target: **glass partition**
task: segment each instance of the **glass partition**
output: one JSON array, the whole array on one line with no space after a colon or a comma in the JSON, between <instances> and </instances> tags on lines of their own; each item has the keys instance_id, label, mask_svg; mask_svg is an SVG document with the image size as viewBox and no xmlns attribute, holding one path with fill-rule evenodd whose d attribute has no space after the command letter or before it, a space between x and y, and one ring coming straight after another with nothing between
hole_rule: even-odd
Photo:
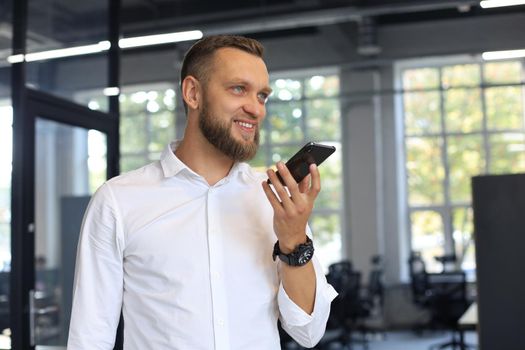
<instances>
[{"instance_id":1,"label":"glass partition","mask_svg":"<svg viewBox=\"0 0 525 350\"><path fill-rule=\"evenodd\" d=\"M37 118L36 133L35 224L35 266L36 276L32 301L32 309L30 315L33 327L34 341L38 348L47 349L41 345L52 346L62 349L66 345L70 316L76 250L82 217L92 194L106 179L107 157L107 136L100 132Z\"/></svg>"},{"instance_id":2,"label":"glass partition","mask_svg":"<svg viewBox=\"0 0 525 350\"><path fill-rule=\"evenodd\" d=\"M12 158L12 128L13 114L11 104L11 93L10 80L11 68L6 59L12 52L12 44L11 40L12 34L12 24L11 14L12 0L1 0L0 3L0 349L11 349L10 332L10 317L9 302L11 254L11 186Z\"/></svg>"},{"instance_id":3,"label":"glass partition","mask_svg":"<svg viewBox=\"0 0 525 350\"><path fill-rule=\"evenodd\" d=\"M10 105L10 100L5 97L0 103L0 148L3 152L0 152L0 349L10 349L9 301L9 277L11 261L11 195L12 143L12 108Z\"/></svg>"}]
</instances>

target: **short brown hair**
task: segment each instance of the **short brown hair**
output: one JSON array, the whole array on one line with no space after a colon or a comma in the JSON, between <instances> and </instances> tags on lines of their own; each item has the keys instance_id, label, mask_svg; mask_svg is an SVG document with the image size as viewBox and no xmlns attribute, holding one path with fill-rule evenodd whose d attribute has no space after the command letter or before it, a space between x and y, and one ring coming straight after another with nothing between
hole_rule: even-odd
<instances>
[{"instance_id":1,"label":"short brown hair","mask_svg":"<svg viewBox=\"0 0 525 350\"><path fill-rule=\"evenodd\" d=\"M218 49L225 48L235 48L262 58L264 52L264 48L261 43L254 39L241 36L231 35L215 35L205 37L194 44L187 52L184 57L181 70L180 80L181 86L185 78L190 75L200 80L205 83L209 77L211 63L214 54ZM186 104L183 100L186 111L188 110Z\"/></svg>"}]
</instances>

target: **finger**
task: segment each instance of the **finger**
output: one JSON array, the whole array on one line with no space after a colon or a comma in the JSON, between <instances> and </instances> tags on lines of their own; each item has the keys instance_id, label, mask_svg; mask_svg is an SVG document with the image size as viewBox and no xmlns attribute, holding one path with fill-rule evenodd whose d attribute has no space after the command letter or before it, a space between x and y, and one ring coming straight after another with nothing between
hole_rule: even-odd
<instances>
[{"instance_id":1,"label":"finger","mask_svg":"<svg viewBox=\"0 0 525 350\"><path fill-rule=\"evenodd\" d=\"M320 174L318 168L316 164L311 164L309 168L310 171L311 181L310 189L308 191L309 196L312 198L316 198L319 193L321 189L321 183Z\"/></svg>"},{"instance_id":2,"label":"finger","mask_svg":"<svg viewBox=\"0 0 525 350\"><path fill-rule=\"evenodd\" d=\"M299 191L302 193L306 193L309 188L311 179L311 175L309 173L299 184Z\"/></svg>"},{"instance_id":3,"label":"finger","mask_svg":"<svg viewBox=\"0 0 525 350\"><path fill-rule=\"evenodd\" d=\"M275 211L282 211L283 209L282 205L279 199L270 186L265 180L262 184L263 189L270 203L274 210Z\"/></svg>"},{"instance_id":4,"label":"finger","mask_svg":"<svg viewBox=\"0 0 525 350\"><path fill-rule=\"evenodd\" d=\"M293 203L288 192L281 182L279 180L275 172L271 169L269 169L268 171L267 169L267 174L273 186L275 191L280 199L281 203L285 210L289 210L293 209ZM280 169L278 165L279 170L280 172Z\"/></svg>"},{"instance_id":5,"label":"finger","mask_svg":"<svg viewBox=\"0 0 525 350\"><path fill-rule=\"evenodd\" d=\"M285 185L288 189L293 200L295 195L296 197L299 192L298 185L296 181L291 174L289 170L283 162L278 162L277 165L278 170L285 183Z\"/></svg>"}]
</instances>

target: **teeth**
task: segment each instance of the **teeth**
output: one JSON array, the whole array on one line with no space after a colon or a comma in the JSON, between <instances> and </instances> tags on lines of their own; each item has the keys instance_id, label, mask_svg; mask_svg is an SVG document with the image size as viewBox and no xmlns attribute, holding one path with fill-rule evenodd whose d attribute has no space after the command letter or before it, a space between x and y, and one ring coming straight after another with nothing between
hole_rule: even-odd
<instances>
[{"instance_id":1,"label":"teeth","mask_svg":"<svg viewBox=\"0 0 525 350\"><path fill-rule=\"evenodd\" d=\"M248 123L244 122L238 122L238 124L244 127L252 129L250 128L253 128L253 124Z\"/></svg>"}]
</instances>

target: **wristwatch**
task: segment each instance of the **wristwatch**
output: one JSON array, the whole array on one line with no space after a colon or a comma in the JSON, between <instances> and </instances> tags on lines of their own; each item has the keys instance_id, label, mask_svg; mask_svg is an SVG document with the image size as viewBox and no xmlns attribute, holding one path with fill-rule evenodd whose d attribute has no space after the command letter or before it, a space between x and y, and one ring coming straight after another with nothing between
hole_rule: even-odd
<instances>
[{"instance_id":1,"label":"wristwatch","mask_svg":"<svg viewBox=\"0 0 525 350\"><path fill-rule=\"evenodd\" d=\"M281 253L279 245L279 240L275 243L272 256L275 262L277 255L280 260L290 266L302 266L308 263L311 259L313 257L314 249L312 240L307 236L306 242L297 246L291 253L287 254Z\"/></svg>"}]
</instances>

